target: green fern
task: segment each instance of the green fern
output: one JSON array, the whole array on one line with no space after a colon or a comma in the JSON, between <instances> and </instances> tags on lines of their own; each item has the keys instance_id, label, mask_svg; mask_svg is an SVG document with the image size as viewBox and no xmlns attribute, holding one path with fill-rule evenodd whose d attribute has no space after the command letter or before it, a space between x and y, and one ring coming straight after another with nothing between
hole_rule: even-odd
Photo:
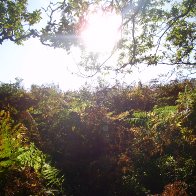
<instances>
[{"instance_id":1,"label":"green fern","mask_svg":"<svg viewBox=\"0 0 196 196\"><path fill-rule=\"evenodd\" d=\"M133 117L132 117L128 120L131 125L136 126L147 126L148 119L147 116L148 118L147 114L149 113L145 112L134 112L133 115Z\"/></svg>"},{"instance_id":2,"label":"green fern","mask_svg":"<svg viewBox=\"0 0 196 196\"><path fill-rule=\"evenodd\" d=\"M1 182L8 170L16 169L19 171L24 170L28 167L33 168L39 177L44 180L46 188L45 192L46 191L50 190L50 192L55 191L62 191L63 176L59 177L60 172L56 168L51 166L47 161L47 156L43 152L36 148L36 146L32 143L29 145L25 144L27 139L25 134L27 130L21 123L14 125L14 122L11 120L9 112L0 111L0 180Z\"/></svg>"},{"instance_id":3,"label":"green fern","mask_svg":"<svg viewBox=\"0 0 196 196\"><path fill-rule=\"evenodd\" d=\"M45 180L47 188L48 187L54 187L60 189L62 188L63 178L65 177L59 177L60 172L54 167L53 167L48 163L47 162L47 158L45 154L43 154L43 152L38 149L37 149L33 143L32 142L28 148L21 148L20 150L20 154L17 158L18 163L22 166L20 167L24 167L26 166L34 168L35 171Z\"/></svg>"},{"instance_id":4,"label":"green fern","mask_svg":"<svg viewBox=\"0 0 196 196\"><path fill-rule=\"evenodd\" d=\"M163 107L158 107L160 108L155 107L153 111L154 114L160 118L165 119L163 120L167 120L167 119L175 116L177 112L177 106L167 106Z\"/></svg>"},{"instance_id":5,"label":"green fern","mask_svg":"<svg viewBox=\"0 0 196 196\"><path fill-rule=\"evenodd\" d=\"M15 162L15 158L16 158L18 154L17 150L21 143L22 136L24 132L24 127L23 129L22 124L18 124L14 126L13 125L12 126L13 122L10 118L10 116L9 112L1 111L0 112L0 171L3 172L5 168L9 167Z\"/></svg>"}]
</instances>

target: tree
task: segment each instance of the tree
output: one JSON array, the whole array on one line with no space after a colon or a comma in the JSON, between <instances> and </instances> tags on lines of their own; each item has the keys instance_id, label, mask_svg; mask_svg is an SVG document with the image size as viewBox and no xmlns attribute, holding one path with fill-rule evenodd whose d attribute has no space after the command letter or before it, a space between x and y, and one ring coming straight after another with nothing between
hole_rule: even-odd
<instances>
[{"instance_id":1,"label":"tree","mask_svg":"<svg viewBox=\"0 0 196 196\"><path fill-rule=\"evenodd\" d=\"M60 0L62 1L53 0L48 7L43 9L48 16L48 24L39 32L31 27L41 19L41 10L36 10L32 12L28 12L27 7L28 0L4 0L0 2L0 43L6 40L10 40L18 44L32 36L38 36L43 44L53 47L64 48L70 53L72 46L79 46L85 54L80 64L84 71L95 71L95 73L105 70L111 70L118 73L122 71L130 71L130 67L143 64L149 65L168 64L194 71L195 73L196 59L196 23L194 19L196 16L196 0L152 0L111 0L107 1L99 0ZM121 37L111 53L102 63L99 59L99 54L95 53L87 54L84 46L81 40L80 34L88 22L89 12L93 7L97 7L105 13L114 11L121 15L122 21L119 30L121 33ZM115 52L119 55L118 64L111 66L106 63Z\"/></svg>"},{"instance_id":2,"label":"tree","mask_svg":"<svg viewBox=\"0 0 196 196\"><path fill-rule=\"evenodd\" d=\"M28 2L28 0L2 0L0 3L0 44L2 44L5 40L9 40L16 43L17 44L21 44L22 42L23 41L32 36L37 36L37 34L36 30L30 28L33 26L33 25L40 21L41 17L41 11L39 10L34 10L33 12L29 12L27 8Z\"/></svg>"},{"instance_id":3,"label":"tree","mask_svg":"<svg viewBox=\"0 0 196 196\"><path fill-rule=\"evenodd\" d=\"M130 69L130 66L142 64L152 65L163 64L167 64L185 68L188 69L194 69L196 65L195 61L196 59L196 24L194 18L196 15L196 0L182 0L178 1L172 0L129 0L111 0L107 1L99 0L94 1L86 0L79 1L67 0L69 1L64 0L56 4L50 4L47 10L49 17L48 25L42 30L41 41L43 44L55 47L65 48L69 52L72 45L82 46L79 34L82 26L83 28L87 22L88 10L93 6L99 6L103 12L108 12L108 10L114 10L122 15L122 22L119 30L121 31L122 37L114 50L120 52L119 61L116 67L114 68L106 66L104 68L105 61L101 64L96 61L96 55L91 54L86 58L91 59L90 64L94 64L89 68L98 70L111 69L118 72L122 70L126 70ZM62 12L59 21L56 20L55 13L58 11Z\"/></svg>"}]
</instances>

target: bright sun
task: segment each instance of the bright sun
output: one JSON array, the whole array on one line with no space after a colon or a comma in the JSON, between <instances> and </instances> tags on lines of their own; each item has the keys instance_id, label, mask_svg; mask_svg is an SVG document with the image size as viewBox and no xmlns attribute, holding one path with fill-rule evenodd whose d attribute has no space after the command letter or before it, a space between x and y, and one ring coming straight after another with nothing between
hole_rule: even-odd
<instances>
[{"instance_id":1,"label":"bright sun","mask_svg":"<svg viewBox=\"0 0 196 196\"><path fill-rule=\"evenodd\" d=\"M100 10L97 10L93 12L88 14L87 23L81 33L81 37L87 50L91 52L100 52L98 53L106 52L110 52L113 48L120 37L120 33L119 29L121 24L121 16L116 13L116 12L112 11L108 12Z\"/></svg>"}]
</instances>

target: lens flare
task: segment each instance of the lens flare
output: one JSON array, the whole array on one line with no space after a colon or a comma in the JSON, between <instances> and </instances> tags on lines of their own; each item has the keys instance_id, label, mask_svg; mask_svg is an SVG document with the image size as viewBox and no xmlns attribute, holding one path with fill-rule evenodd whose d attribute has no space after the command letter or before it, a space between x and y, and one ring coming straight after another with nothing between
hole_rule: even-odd
<instances>
[{"instance_id":1,"label":"lens flare","mask_svg":"<svg viewBox=\"0 0 196 196\"><path fill-rule=\"evenodd\" d=\"M87 21L87 22L84 28L81 33L81 38L87 50L91 52L100 52L98 53L105 52L110 52L120 38L120 34L121 16L115 12L113 11L103 11L100 9L88 14Z\"/></svg>"}]
</instances>

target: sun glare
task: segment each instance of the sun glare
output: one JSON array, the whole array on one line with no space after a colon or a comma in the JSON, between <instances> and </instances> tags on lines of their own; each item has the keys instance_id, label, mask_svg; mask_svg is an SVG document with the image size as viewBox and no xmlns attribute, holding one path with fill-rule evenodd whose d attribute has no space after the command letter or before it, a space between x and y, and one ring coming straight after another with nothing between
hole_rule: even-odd
<instances>
[{"instance_id":1,"label":"sun glare","mask_svg":"<svg viewBox=\"0 0 196 196\"><path fill-rule=\"evenodd\" d=\"M120 33L119 28L121 24L121 16L116 13L116 12L112 11L108 12L100 10L89 13L87 20L87 23L81 33L81 37L87 50L91 52L97 52L101 53L102 52L110 52L113 48L120 37Z\"/></svg>"}]
</instances>

